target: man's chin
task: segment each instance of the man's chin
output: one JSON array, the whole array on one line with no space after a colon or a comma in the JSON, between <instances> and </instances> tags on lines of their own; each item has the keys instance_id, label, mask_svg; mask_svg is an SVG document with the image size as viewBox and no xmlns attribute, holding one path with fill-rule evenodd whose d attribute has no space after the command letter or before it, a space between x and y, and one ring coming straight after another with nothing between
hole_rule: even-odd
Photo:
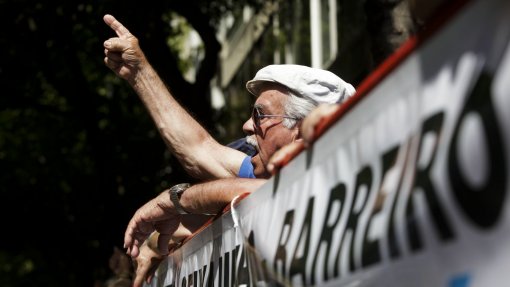
<instances>
[{"instance_id":1,"label":"man's chin","mask_svg":"<svg viewBox=\"0 0 510 287\"><path fill-rule=\"evenodd\" d=\"M254 173L257 174L257 170L260 173L261 168L263 164L262 163L258 151L256 154L252 156L251 161L251 163L254 169Z\"/></svg>"},{"instance_id":2,"label":"man's chin","mask_svg":"<svg viewBox=\"0 0 510 287\"><path fill-rule=\"evenodd\" d=\"M269 178L271 175L266 169L264 164L261 159L258 153L252 157L251 162L253 166L254 170L254 174L256 177L257 178Z\"/></svg>"},{"instance_id":3,"label":"man's chin","mask_svg":"<svg viewBox=\"0 0 510 287\"><path fill-rule=\"evenodd\" d=\"M253 164L254 169L256 168L259 163L260 165L260 159L259 154L257 151L253 156L252 154L251 161L252 166Z\"/></svg>"}]
</instances>

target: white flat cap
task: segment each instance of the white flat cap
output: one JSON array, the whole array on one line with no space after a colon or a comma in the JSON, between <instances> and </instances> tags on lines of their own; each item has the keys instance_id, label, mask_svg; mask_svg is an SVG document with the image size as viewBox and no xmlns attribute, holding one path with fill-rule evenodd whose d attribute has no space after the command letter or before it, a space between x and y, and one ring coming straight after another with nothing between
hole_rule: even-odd
<instances>
[{"instance_id":1,"label":"white flat cap","mask_svg":"<svg viewBox=\"0 0 510 287\"><path fill-rule=\"evenodd\" d=\"M258 71L253 79L246 83L246 87L249 92L255 96L259 96L260 92L258 88L262 82L271 82L278 83L288 88L301 97L307 97L312 99L319 103L340 103L355 93L354 87L331 72L326 70L308 67L307 66L290 64L283 64L279 65L270 65L263 68Z\"/></svg>"}]
</instances>

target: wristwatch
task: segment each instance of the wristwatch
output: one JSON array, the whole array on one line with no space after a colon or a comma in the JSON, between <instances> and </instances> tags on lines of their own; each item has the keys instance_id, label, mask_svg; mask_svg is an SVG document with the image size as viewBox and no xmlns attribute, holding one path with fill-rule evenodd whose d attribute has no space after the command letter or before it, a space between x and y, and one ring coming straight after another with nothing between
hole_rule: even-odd
<instances>
[{"instance_id":1,"label":"wristwatch","mask_svg":"<svg viewBox=\"0 0 510 287\"><path fill-rule=\"evenodd\" d=\"M180 203L180 198L182 194L186 189L190 187L190 183L183 183L175 185L174 186L170 188L169 192L170 194L170 198L175 208L179 214L190 214L189 212L185 211Z\"/></svg>"}]
</instances>

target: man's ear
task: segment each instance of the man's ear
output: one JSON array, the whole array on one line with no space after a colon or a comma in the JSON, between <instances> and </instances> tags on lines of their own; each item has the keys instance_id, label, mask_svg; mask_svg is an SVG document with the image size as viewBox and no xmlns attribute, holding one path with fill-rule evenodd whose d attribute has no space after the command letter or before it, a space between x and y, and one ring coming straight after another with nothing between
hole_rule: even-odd
<instances>
[{"instance_id":1,"label":"man's ear","mask_svg":"<svg viewBox=\"0 0 510 287\"><path fill-rule=\"evenodd\" d=\"M296 142L303 141L303 139L301 135L301 131L300 128L298 128L293 132L292 141L292 142Z\"/></svg>"},{"instance_id":2,"label":"man's ear","mask_svg":"<svg viewBox=\"0 0 510 287\"><path fill-rule=\"evenodd\" d=\"M294 142L301 141L303 140L301 130L301 126L303 121L301 119L297 124L294 129L294 134L293 132L292 141Z\"/></svg>"}]
</instances>

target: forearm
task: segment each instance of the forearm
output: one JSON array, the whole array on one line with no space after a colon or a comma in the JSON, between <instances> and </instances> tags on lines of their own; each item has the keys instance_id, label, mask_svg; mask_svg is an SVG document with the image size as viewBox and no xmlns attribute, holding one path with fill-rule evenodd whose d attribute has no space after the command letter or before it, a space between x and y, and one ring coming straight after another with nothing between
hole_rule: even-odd
<instances>
[{"instance_id":1,"label":"forearm","mask_svg":"<svg viewBox=\"0 0 510 287\"><path fill-rule=\"evenodd\" d=\"M120 77L128 81L139 96L149 112L167 146L183 165L189 174L199 179L222 178L235 176L244 156L241 152L224 147L214 140L204 128L197 122L179 105L156 72L151 66L140 47L137 38L125 27L111 15L104 15L104 21L119 36L111 38L104 42L105 54L104 63Z\"/></svg>"},{"instance_id":2,"label":"forearm","mask_svg":"<svg viewBox=\"0 0 510 287\"><path fill-rule=\"evenodd\" d=\"M124 235L124 246L128 249L127 253L133 257L137 257L139 253L139 248L143 242L147 239L148 235L154 231L158 231L160 234L158 238L158 249L161 254L168 254L168 244L172 236L178 229L181 224L182 216L175 207L169 189L161 193L156 197L145 204L137 210L129 222ZM257 189L267 181L263 179L222 179L192 186L182 193L179 202L183 209L189 213L194 214L213 214L221 212L224 207L238 195L246 193L250 193Z\"/></svg>"},{"instance_id":3,"label":"forearm","mask_svg":"<svg viewBox=\"0 0 510 287\"><path fill-rule=\"evenodd\" d=\"M239 159L243 157L234 150L227 149L218 143L176 100L153 68L145 61L133 78L128 81L139 96L150 114L160 134L168 148L178 159L188 173L194 177L202 180L206 179L236 177L237 167ZM228 154L228 156L219 156Z\"/></svg>"},{"instance_id":4,"label":"forearm","mask_svg":"<svg viewBox=\"0 0 510 287\"><path fill-rule=\"evenodd\" d=\"M250 193L254 191L264 184L268 180L262 179L245 179L238 178L234 179L224 179L198 184L191 187L182 194L180 202L183 207L183 209L190 213L197 214L215 214L221 212L226 205L227 205L238 195L246 193Z\"/></svg>"}]
</instances>

